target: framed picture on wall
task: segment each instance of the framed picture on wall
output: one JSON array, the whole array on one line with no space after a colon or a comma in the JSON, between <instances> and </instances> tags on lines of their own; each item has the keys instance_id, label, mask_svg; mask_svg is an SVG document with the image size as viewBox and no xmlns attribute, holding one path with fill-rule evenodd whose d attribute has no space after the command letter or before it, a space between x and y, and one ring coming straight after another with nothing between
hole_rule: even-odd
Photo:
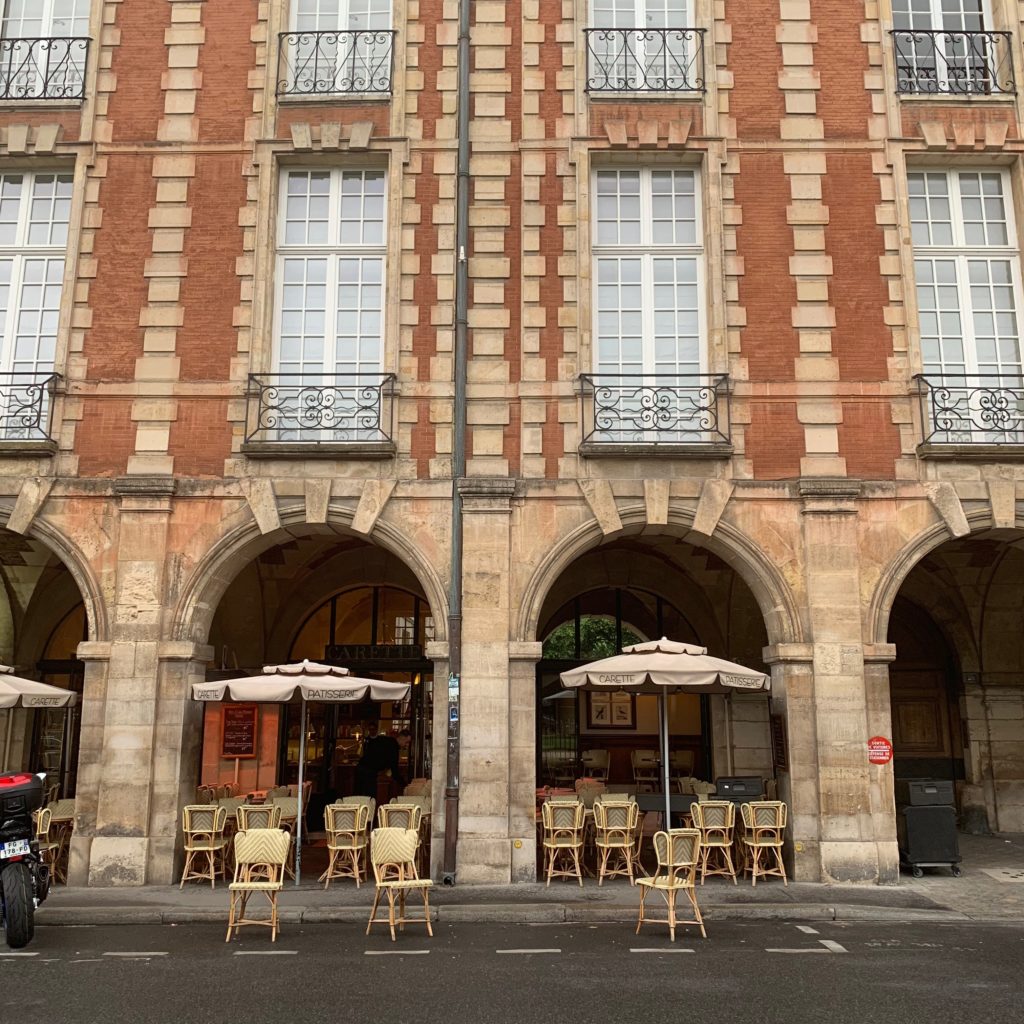
<instances>
[{"instance_id":1,"label":"framed picture on wall","mask_svg":"<svg viewBox=\"0 0 1024 1024\"><path fill-rule=\"evenodd\" d=\"M591 729L634 729L636 724L635 707L635 695L622 691L617 692L588 692L588 712L587 727Z\"/></svg>"}]
</instances>

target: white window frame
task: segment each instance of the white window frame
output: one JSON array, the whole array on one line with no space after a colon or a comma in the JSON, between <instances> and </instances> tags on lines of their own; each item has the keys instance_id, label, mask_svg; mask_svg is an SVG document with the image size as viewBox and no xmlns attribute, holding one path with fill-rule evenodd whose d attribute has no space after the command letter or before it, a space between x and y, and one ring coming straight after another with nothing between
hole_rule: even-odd
<instances>
[{"instance_id":1,"label":"white window frame","mask_svg":"<svg viewBox=\"0 0 1024 1024\"><path fill-rule=\"evenodd\" d=\"M289 18L290 31L362 31L389 30L393 28L394 18L394 3L388 3L388 25L384 28L372 29L367 26L352 26L352 13L351 8L353 0L336 0L338 10L337 23L317 29L304 30L298 28L299 6L299 0L292 0L290 7Z\"/></svg>"},{"instance_id":2,"label":"white window frame","mask_svg":"<svg viewBox=\"0 0 1024 1024\"><path fill-rule=\"evenodd\" d=\"M683 0L684 10L682 16L682 23L678 24L673 23L662 25L650 24L655 13L660 13L656 8L666 6L665 0L632 0L628 3L621 3L623 7L633 6L633 20L629 24L605 26L598 26L596 18L596 9L595 0L589 0L590 10L590 22L593 27L641 28L692 28L694 0ZM620 4L620 0L611 0L617 8ZM616 20L613 12L613 21Z\"/></svg>"},{"instance_id":3,"label":"white window frame","mask_svg":"<svg viewBox=\"0 0 1024 1024\"><path fill-rule=\"evenodd\" d=\"M56 0L28 0L42 10L37 19L42 23L38 36L22 36L21 31L12 35L6 30L11 17L9 13L10 0L0 0L2 4L2 17L0 17L0 37L5 38L65 38L76 37L79 33L74 30L74 22L84 20L85 30L81 35L87 35L91 4L91 0L75 0L76 10L72 19L71 31L57 32L55 9Z\"/></svg>"},{"instance_id":4,"label":"white window frame","mask_svg":"<svg viewBox=\"0 0 1024 1024\"><path fill-rule=\"evenodd\" d=\"M687 378L692 378L693 387L713 387L709 373L707 282L705 224L703 205L703 174L698 166L649 165L645 166L608 165L594 168L591 177L592 213L591 217L592 329L592 365L598 388L602 381L613 387L629 387L630 379L636 380L636 375L622 370L622 358L615 367L600 363L600 264L603 259L640 259L642 374L642 387L657 386L659 373L676 385L683 386ZM678 358L672 372L657 368L654 291L655 287L654 262L660 259L693 259L695 267L697 361L696 370L684 369ZM599 243L598 176L610 172L640 172L640 216L641 238L639 243ZM690 243L656 243L653 238L653 201L652 174L657 171L692 173L694 186L694 241ZM595 422L596 440L667 441L699 442L714 439L703 431L681 428L675 431L642 428L627 438L620 436L629 432L617 427L603 435Z\"/></svg>"},{"instance_id":5,"label":"white window frame","mask_svg":"<svg viewBox=\"0 0 1024 1024\"><path fill-rule=\"evenodd\" d=\"M919 316L918 331L922 370L928 386L925 430L926 438L944 443L1024 442L1024 410L1020 406L1021 389L1024 384L1024 349L1021 337L1021 319L1024 314L1024 285L1011 179L1007 169L965 166L952 168L913 168L908 171L908 183L910 176L944 174L949 201L951 242L947 244L922 243L912 240L915 298ZM1017 332L1015 362L1005 363L996 340L996 369L980 369L970 269L971 262L1004 263L1009 265ZM945 261L954 264L963 365L948 360L940 348L938 363L925 361L924 331L921 325L921 290L918 261ZM1007 244L968 244L965 233L960 176L964 174L999 175ZM987 429L993 422L990 403L994 400L1005 409L995 428ZM929 215L928 225L936 223ZM913 216L909 224L913 233Z\"/></svg>"},{"instance_id":6,"label":"white window frame","mask_svg":"<svg viewBox=\"0 0 1024 1024\"><path fill-rule=\"evenodd\" d=\"M930 19L928 27L937 31L947 30L944 20L943 0L924 0L929 8ZM982 0L981 5L982 23L982 30L989 31L993 29L993 22L991 6L991 0ZM893 8L894 26L899 27L896 23L896 18L904 13L896 9L901 0L893 0ZM960 31L959 27L948 28L948 31ZM914 26L922 31L926 26ZM906 0L907 4L912 4L914 0ZM915 12L907 12L908 18Z\"/></svg>"},{"instance_id":7,"label":"white window frame","mask_svg":"<svg viewBox=\"0 0 1024 1024\"><path fill-rule=\"evenodd\" d=\"M302 388L312 389L303 393L308 399L318 387L334 388L331 398L332 415L319 426L306 416L300 428L281 426L268 431L274 441L377 441L385 438L391 423L386 422L389 394L386 388L385 349L387 327L389 170L382 165L359 166L287 166L280 168L276 235L274 303L270 379L278 383L277 403L283 418L299 423L295 405ZM299 370L299 376L283 377L296 373L287 363L282 364L282 346L286 260L297 258L326 262L323 356L318 367ZM351 360L339 361L338 300L340 262L346 259L378 262L380 305L376 360L371 363L360 358L358 343ZM290 174L329 174L328 213L328 237L325 243L286 243L288 183ZM380 242L341 242L341 185L345 173L380 175L383 179ZM380 412L379 432L355 420L369 409ZM339 362L355 365L352 371L339 369Z\"/></svg>"},{"instance_id":8,"label":"white window frame","mask_svg":"<svg viewBox=\"0 0 1024 1024\"><path fill-rule=\"evenodd\" d=\"M59 169L34 171L7 171L0 173L0 189L6 179L17 177L22 179L14 241L6 244L0 241L0 260L11 262L11 273L6 310L0 318L0 376L4 382L0 397L0 437L11 439L34 436L27 429L6 421L21 406L41 403L40 429L45 430L48 425L49 397L48 391L41 395L34 389L54 374L60 331L60 319L74 183L72 173ZM52 334L36 334L35 352L30 358L18 357L15 349L22 316L27 312L23 304L26 286L26 267L32 261L57 262L59 266L57 303L50 307L40 307L36 312L48 311L56 320ZM51 235L54 224L64 224L63 240L57 242L33 243L29 240L30 214L37 180L46 177L65 180L70 187L67 220L48 218ZM45 338L51 343L53 355L43 358L40 353L40 340ZM42 288L53 287L44 274Z\"/></svg>"}]
</instances>

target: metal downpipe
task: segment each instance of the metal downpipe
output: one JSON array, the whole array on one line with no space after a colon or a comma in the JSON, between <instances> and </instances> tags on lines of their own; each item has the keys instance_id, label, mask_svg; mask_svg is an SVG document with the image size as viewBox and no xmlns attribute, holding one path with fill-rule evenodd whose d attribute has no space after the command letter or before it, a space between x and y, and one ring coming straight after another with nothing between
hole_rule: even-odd
<instances>
[{"instance_id":1,"label":"metal downpipe","mask_svg":"<svg viewBox=\"0 0 1024 1024\"><path fill-rule=\"evenodd\" d=\"M462 661L463 518L460 484L465 475L465 455L467 412L468 301L469 140L470 72L470 24L471 0L459 0L457 107L456 278L455 303L454 378L452 467L452 529L448 624L449 658L448 716L443 873L442 878L444 885L454 885L456 878L459 801L460 747L460 688Z\"/></svg>"}]
</instances>

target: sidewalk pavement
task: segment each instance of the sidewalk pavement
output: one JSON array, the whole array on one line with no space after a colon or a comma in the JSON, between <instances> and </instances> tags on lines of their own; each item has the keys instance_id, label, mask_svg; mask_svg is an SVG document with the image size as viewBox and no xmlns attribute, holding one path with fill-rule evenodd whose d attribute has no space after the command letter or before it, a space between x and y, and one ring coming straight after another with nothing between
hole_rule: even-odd
<instances>
[{"instance_id":1,"label":"sidewalk pavement","mask_svg":"<svg viewBox=\"0 0 1024 1024\"><path fill-rule=\"evenodd\" d=\"M947 869L931 869L922 880L903 875L899 886L867 886L791 883L787 888L775 879L752 887L748 880L736 886L719 877L698 888L698 899L706 920L771 919L798 921L982 922L1024 923L1024 834L983 837L960 835L963 875L955 879ZM589 877L583 887L559 880L549 887L536 883L502 886L457 885L451 889L436 885L431 895L432 911L439 921L537 924L567 922L594 923L636 921L638 894L626 881L615 880L600 887ZM196 882L181 890L174 886L96 889L55 886L37 916L38 925L96 925L224 923L227 911L227 890L221 882L215 890ZM305 924L365 922L372 900L372 883L357 889L351 881L334 882L328 891L310 879L297 886L287 881L279 901L281 920Z\"/></svg>"}]
</instances>

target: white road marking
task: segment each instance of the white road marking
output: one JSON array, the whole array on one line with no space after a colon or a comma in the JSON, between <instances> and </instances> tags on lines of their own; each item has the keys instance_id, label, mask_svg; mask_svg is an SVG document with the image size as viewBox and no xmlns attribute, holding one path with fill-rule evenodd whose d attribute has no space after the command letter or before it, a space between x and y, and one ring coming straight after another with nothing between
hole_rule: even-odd
<instances>
[{"instance_id":1,"label":"white road marking","mask_svg":"<svg viewBox=\"0 0 1024 1024\"><path fill-rule=\"evenodd\" d=\"M235 951L233 956L264 956L297 955L297 950L255 950L251 951Z\"/></svg>"},{"instance_id":2,"label":"white road marking","mask_svg":"<svg viewBox=\"0 0 1024 1024\"><path fill-rule=\"evenodd\" d=\"M108 957L132 959L133 958L144 959L156 957L162 957L170 955L166 951L158 952L126 951L118 951L116 952L104 952L103 956Z\"/></svg>"},{"instance_id":3,"label":"white road marking","mask_svg":"<svg viewBox=\"0 0 1024 1024\"><path fill-rule=\"evenodd\" d=\"M678 954L693 953L695 950L688 948L631 948L630 952L636 954Z\"/></svg>"},{"instance_id":4,"label":"white road marking","mask_svg":"<svg viewBox=\"0 0 1024 1024\"><path fill-rule=\"evenodd\" d=\"M538 948L534 949L526 948L515 948L511 949L499 949L495 951L498 954L559 954L562 952L560 948Z\"/></svg>"},{"instance_id":5,"label":"white road marking","mask_svg":"<svg viewBox=\"0 0 1024 1024\"><path fill-rule=\"evenodd\" d=\"M368 955L375 956L380 955L384 956L391 955L426 955L430 953L429 949L411 950L397 950L365 950L363 955Z\"/></svg>"},{"instance_id":6,"label":"white road marking","mask_svg":"<svg viewBox=\"0 0 1024 1024\"><path fill-rule=\"evenodd\" d=\"M810 926L806 925L796 925L796 928L800 931L806 934L810 934L815 935L820 933L816 929Z\"/></svg>"},{"instance_id":7,"label":"white road marking","mask_svg":"<svg viewBox=\"0 0 1024 1024\"><path fill-rule=\"evenodd\" d=\"M36 952L6 951L1 953L0 954L0 958L8 958L23 957L27 958L36 957L40 954Z\"/></svg>"},{"instance_id":8,"label":"white road marking","mask_svg":"<svg viewBox=\"0 0 1024 1024\"><path fill-rule=\"evenodd\" d=\"M101 958L84 958L82 959L74 959L69 962L73 963L92 963L101 962Z\"/></svg>"},{"instance_id":9,"label":"white road marking","mask_svg":"<svg viewBox=\"0 0 1024 1024\"><path fill-rule=\"evenodd\" d=\"M846 948L834 940L823 939L819 942L829 951L835 953L844 953L848 952Z\"/></svg>"},{"instance_id":10,"label":"white road marking","mask_svg":"<svg viewBox=\"0 0 1024 1024\"><path fill-rule=\"evenodd\" d=\"M830 952L829 950L816 948L769 948L765 951L769 953L794 954L826 954Z\"/></svg>"}]
</instances>

